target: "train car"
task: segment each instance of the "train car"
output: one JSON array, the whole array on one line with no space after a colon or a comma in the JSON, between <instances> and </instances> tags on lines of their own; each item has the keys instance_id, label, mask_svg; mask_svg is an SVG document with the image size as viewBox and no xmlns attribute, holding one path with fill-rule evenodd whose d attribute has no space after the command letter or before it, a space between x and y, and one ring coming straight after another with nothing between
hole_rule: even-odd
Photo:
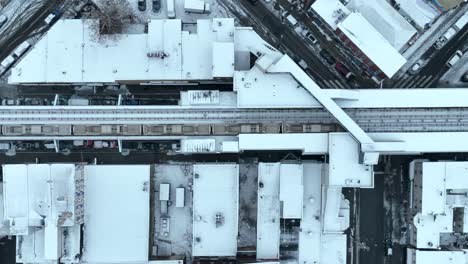
<instances>
[{"instance_id":1,"label":"train car","mask_svg":"<svg viewBox=\"0 0 468 264\"><path fill-rule=\"evenodd\" d=\"M2 134L6 136L8 135L15 136L20 136L35 135L39 136L42 135L47 136L56 135L60 136L71 135L71 125L2 125Z\"/></svg>"},{"instance_id":2,"label":"train car","mask_svg":"<svg viewBox=\"0 0 468 264\"><path fill-rule=\"evenodd\" d=\"M332 124L283 124L283 128L282 129L283 133L316 133L333 132L337 132L337 128L336 125Z\"/></svg>"},{"instance_id":3,"label":"train car","mask_svg":"<svg viewBox=\"0 0 468 264\"><path fill-rule=\"evenodd\" d=\"M141 135L141 125L73 125L73 134L76 135L124 135L128 136L137 135Z\"/></svg>"},{"instance_id":4,"label":"train car","mask_svg":"<svg viewBox=\"0 0 468 264\"><path fill-rule=\"evenodd\" d=\"M274 134L281 133L282 124L264 124L262 125L261 126L261 131L259 132L263 133Z\"/></svg>"},{"instance_id":5,"label":"train car","mask_svg":"<svg viewBox=\"0 0 468 264\"><path fill-rule=\"evenodd\" d=\"M212 133L215 135L236 135L240 134L241 130L241 125L235 124L231 125L215 124L214 126L213 124Z\"/></svg>"},{"instance_id":6,"label":"train car","mask_svg":"<svg viewBox=\"0 0 468 264\"><path fill-rule=\"evenodd\" d=\"M170 125L143 125L143 134L146 135L207 135L211 134L211 125L183 125L174 124Z\"/></svg>"}]
</instances>

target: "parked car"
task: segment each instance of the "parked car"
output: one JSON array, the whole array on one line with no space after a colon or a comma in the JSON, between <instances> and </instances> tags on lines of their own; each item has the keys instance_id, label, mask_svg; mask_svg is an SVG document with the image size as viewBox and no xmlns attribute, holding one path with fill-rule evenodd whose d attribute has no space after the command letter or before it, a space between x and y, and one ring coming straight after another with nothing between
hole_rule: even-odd
<instances>
[{"instance_id":1,"label":"parked car","mask_svg":"<svg viewBox=\"0 0 468 264\"><path fill-rule=\"evenodd\" d=\"M386 252L385 253L386 256L392 256L393 254L393 243L391 239L387 239L385 243Z\"/></svg>"},{"instance_id":2,"label":"parked car","mask_svg":"<svg viewBox=\"0 0 468 264\"><path fill-rule=\"evenodd\" d=\"M161 0L152 0L152 11L156 13L160 11L161 7Z\"/></svg>"},{"instance_id":3,"label":"parked car","mask_svg":"<svg viewBox=\"0 0 468 264\"><path fill-rule=\"evenodd\" d=\"M49 14L44 20L47 25L51 25L55 20L56 16L55 14Z\"/></svg>"},{"instance_id":4,"label":"parked car","mask_svg":"<svg viewBox=\"0 0 468 264\"><path fill-rule=\"evenodd\" d=\"M1 27L7 22L8 18L4 15L0 15L0 27Z\"/></svg>"},{"instance_id":5,"label":"parked car","mask_svg":"<svg viewBox=\"0 0 468 264\"><path fill-rule=\"evenodd\" d=\"M141 11L146 11L146 7L147 5L146 0L138 0L138 9Z\"/></svg>"},{"instance_id":6,"label":"parked car","mask_svg":"<svg viewBox=\"0 0 468 264\"><path fill-rule=\"evenodd\" d=\"M465 73L462 77L462 79L461 77L462 82L468 82L468 71L466 72Z\"/></svg>"},{"instance_id":7,"label":"parked car","mask_svg":"<svg viewBox=\"0 0 468 264\"><path fill-rule=\"evenodd\" d=\"M308 40L313 44L316 44L318 41L317 40L309 30L303 30L301 33L302 36Z\"/></svg>"},{"instance_id":8,"label":"parked car","mask_svg":"<svg viewBox=\"0 0 468 264\"><path fill-rule=\"evenodd\" d=\"M409 73L409 74L413 75L420 71L420 70L422 67L422 61L420 60L418 61L410 68Z\"/></svg>"},{"instance_id":9,"label":"parked car","mask_svg":"<svg viewBox=\"0 0 468 264\"><path fill-rule=\"evenodd\" d=\"M331 65L335 64L336 60L335 59L327 50L323 49L322 49L319 54Z\"/></svg>"},{"instance_id":10,"label":"parked car","mask_svg":"<svg viewBox=\"0 0 468 264\"><path fill-rule=\"evenodd\" d=\"M446 64L448 67L452 67L455 63L459 61L463 55L463 52L461 50L457 50L453 56L448 60Z\"/></svg>"},{"instance_id":11,"label":"parked car","mask_svg":"<svg viewBox=\"0 0 468 264\"><path fill-rule=\"evenodd\" d=\"M352 72L342 63L341 62L337 62L335 65L335 69L347 79L352 79L354 76Z\"/></svg>"}]
</instances>

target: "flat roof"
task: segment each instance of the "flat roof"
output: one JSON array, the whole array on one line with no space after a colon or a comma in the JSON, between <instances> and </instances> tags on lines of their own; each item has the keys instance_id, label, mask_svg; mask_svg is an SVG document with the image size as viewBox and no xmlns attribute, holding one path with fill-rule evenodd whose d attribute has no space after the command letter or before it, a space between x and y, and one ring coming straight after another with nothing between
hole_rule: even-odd
<instances>
[{"instance_id":1,"label":"flat roof","mask_svg":"<svg viewBox=\"0 0 468 264\"><path fill-rule=\"evenodd\" d=\"M406 59L360 14L353 12L338 25L339 30L359 48L389 79L406 63Z\"/></svg>"},{"instance_id":2,"label":"flat roof","mask_svg":"<svg viewBox=\"0 0 468 264\"><path fill-rule=\"evenodd\" d=\"M303 181L303 165L294 163L290 164L284 163L280 165L280 189L279 198L282 203L282 218L287 219L302 219L303 201L303 194L304 190Z\"/></svg>"},{"instance_id":3,"label":"flat roof","mask_svg":"<svg viewBox=\"0 0 468 264\"><path fill-rule=\"evenodd\" d=\"M449 233L453 232L453 208L460 207L467 207L468 201L465 197L448 193L448 190L468 190L468 180L465 173L468 169L468 162L422 162L422 175L420 175L422 184L420 201L421 205L420 211L414 218L413 222L417 229L417 238L416 243L418 248L439 248L440 240L440 233ZM468 228L467 221L464 221L463 226L464 233ZM464 217L468 217L468 213L464 211Z\"/></svg>"},{"instance_id":4,"label":"flat roof","mask_svg":"<svg viewBox=\"0 0 468 264\"><path fill-rule=\"evenodd\" d=\"M3 178L5 217L7 219L12 219L25 218L28 226L36 226L41 225L41 221L45 218L60 220L58 225L63 226L72 226L75 222L75 191L74 187L75 177L75 164L16 164L14 165L3 165ZM63 200L68 201L64 204ZM53 183L53 188L50 184Z\"/></svg>"},{"instance_id":5,"label":"flat roof","mask_svg":"<svg viewBox=\"0 0 468 264\"><path fill-rule=\"evenodd\" d=\"M316 0L311 7L317 14L319 14L332 29L336 30L339 22L352 12L339 0Z\"/></svg>"},{"instance_id":6,"label":"flat roof","mask_svg":"<svg viewBox=\"0 0 468 264\"><path fill-rule=\"evenodd\" d=\"M280 202L279 198L280 184L280 163L259 163L258 168L258 181L257 204L257 233L256 256L257 259L279 259L280 241Z\"/></svg>"},{"instance_id":7,"label":"flat roof","mask_svg":"<svg viewBox=\"0 0 468 264\"><path fill-rule=\"evenodd\" d=\"M308 162L303 164L304 172L303 179L304 189L303 198L304 202L303 213L303 217L300 223L298 258L298 263L321 263L322 255L322 245L321 241L323 236L322 231L322 221L320 217L319 218L315 217L321 215L322 209L322 178L323 164L319 163L312 163ZM329 258L332 256L323 256L323 259ZM337 248L335 250L346 250L346 248L341 249Z\"/></svg>"},{"instance_id":8,"label":"flat roof","mask_svg":"<svg viewBox=\"0 0 468 264\"><path fill-rule=\"evenodd\" d=\"M409 16L418 27L423 28L425 27L425 25L430 23L440 14L434 8L424 1L414 0L394 0L399 6L400 10Z\"/></svg>"},{"instance_id":9,"label":"flat roof","mask_svg":"<svg viewBox=\"0 0 468 264\"><path fill-rule=\"evenodd\" d=\"M400 50L418 31L386 0L350 0L346 6L351 10L356 10L380 33L396 50ZM406 0L409 2L412 0Z\"/></svg>"},{"instance_id":10,"label":"flat roof","mask_svg":"<svg viewBox=\"0 0 468 264\"><path fill-rule=\"evenodd\" d=\"M468 89L452 88L438 88L436 89L355 89L351 90L335 89L322 89L323 93L335 100L338 106L345 108L437 108L445 107L449 108L464 107L468 107L468 102L462 98L468 98ZM243 72L235 73L234 83L237 88L238 108L245 108L322 108L319 102L308 92L299 85L297 81L280 82L281 86L273 83L278 77L275 75L265 76L259 75L258 81L261 85L249 85L247 88L242 86L250 81L247 79L253 79L255 75ZM267 80L272 76L271 83L262 83L264 77ZM246 78L240 82L237 78ZM257 94L262 94L260 99Z\"/></svg>"},{"instance_id":11,"label":"flat roof","mask_svg":"<svg viewBox=\"0 0 468 264\"><path fill-rule=\"evenodd\" d=\"M360 163L360 156L359 145L353 137L346 133L329 133L329 161L330 165L328 169L329 181L329 185L352 187L365 187L370 188L374 186L373 178L374 180L373 166Z\"/></svg>"},{"instance_id":12,"label":"flat roof","mask_svg":"<svg viewBox=\"0 0 468 264\"><path fill-rule=\"evenodd\" d=\"M150 204L149 188L145 188L150 183L150 165L87 165L85 169L85 213L84 250L83 261L92 263L148 262Z\"/></svg>"},{"instance_id":13,"label":"flat roof","mask_svg":"<svg viewBox=\"0 0 468 264\"><path fill-rule=\"evenodd\" d=\"M415 250L415 264L437 263L456 264L465 264L466 262L467 255L465 251L431 251Z\"/></svg>"},{"instance_id":14,"label":"flat roof","mask_svg":"<svg viewBox=\"0 0 468 264\"><path fill-rule=\"evenodd\" d=\"M238 219L239 201L239 168L237 164L195 164L193 167L194 178L193 189L193 237L192 256L236 256L237 252Z\"/></svg>"},{"instance_id":15,"label":"flat roof","mask_svg":"<svg viewBox=\"0 0 468 264\"><path fill-rule=\"evenodd\" d=\"M221 65L216 64L221 62L219 49L229 48L228 52L234 52L233 45L235 28L233 19L227 18L218 18L211 20L197 20L197 34L182 30L182 23L180 19L160 20L149 20L148 25L148 33L128 34L115 35L109 39L98 40L93 29L94 20L65 19L57 21L49 31L21 61L12 69L12 73L9 79L9 83L112 83L120 81L131 81L198 80L208 80L214 77L232 77L233 73L234 54L227 55L230 60L222 61Z\"/></svg>"}]
</instances>

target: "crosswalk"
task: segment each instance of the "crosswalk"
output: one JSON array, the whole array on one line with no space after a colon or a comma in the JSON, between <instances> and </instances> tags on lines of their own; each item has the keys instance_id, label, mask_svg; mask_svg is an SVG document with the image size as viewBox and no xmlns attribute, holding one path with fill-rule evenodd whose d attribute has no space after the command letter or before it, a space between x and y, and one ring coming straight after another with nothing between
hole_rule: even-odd
<instances>
[{"instance_id":1,"label":"crosswalk","mask_svg":"<svg viewBox=\"0 0 468 264\"><path fill-rule=\"evenodd\" d=\"M348 88L347 86L338 80L336 79L332 79L334 80L315 80L316 83L322 88L334 88L343 89Z\"/></svg>"},{"instance_id":2,"label":"crosswalk","mask_svg":"<svg viewBox=\"0 0 468 264\"><path fill-rule=\"evenodd\" d=\"M398 88L427 88L427 86L431 84L434 79L434 75L411 75L405 74L400 80L393 85L393 87Z\"/></svg>"}]
</instances>

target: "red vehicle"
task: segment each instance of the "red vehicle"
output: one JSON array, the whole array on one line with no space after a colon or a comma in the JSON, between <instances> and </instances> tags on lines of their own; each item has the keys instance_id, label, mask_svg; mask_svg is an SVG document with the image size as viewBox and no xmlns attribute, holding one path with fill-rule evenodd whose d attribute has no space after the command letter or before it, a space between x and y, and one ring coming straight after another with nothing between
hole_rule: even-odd
<instances>
[{"instance_id":1,"label":"red vehicle","mask_svg":"<svg viewBox=\"0 0 468 264\"><path fill-rule=\"evenodd\" d=\"M354 77L353 73L343 64L341 62L337 62L335 65L335 69L347 79L349 80L353 78L351 77Z\"/></svg>"}]
</instances>

